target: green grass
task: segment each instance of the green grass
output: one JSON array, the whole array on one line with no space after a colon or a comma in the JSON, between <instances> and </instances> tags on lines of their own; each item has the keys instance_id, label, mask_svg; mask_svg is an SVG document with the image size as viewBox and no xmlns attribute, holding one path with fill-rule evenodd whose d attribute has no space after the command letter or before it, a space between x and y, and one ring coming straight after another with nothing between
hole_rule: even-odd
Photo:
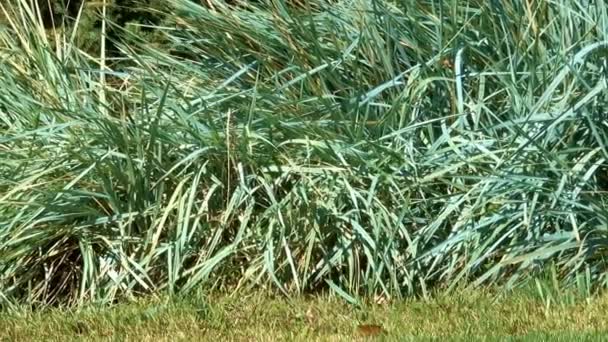
<instances>
[{"instance_id":1,"label":"green grass","mask_svg":"<svg viewBox=\"0 0 608 342\"><path fill-rule=\"evenodd\" d=\"M218 296L190 297L186 300L150 299L108 307L85 306L77 310L20 311L16 313L0 315L0 337L11 341L30 340L35 337L50 340L80 339L85 340L117 339L122 340L265 340L321 340L332 341L371 338L359 332L358 327L364 324L381 325L385 332L370 337L381 340L429 340L439 338L453 340L498 340L563 341L582 340L599 341L606 338L608 323L603 317L608 307L607 297L595 298L587 303L583 301L576 304L555 303L548 307L539 299L519 292L499 300L488 292L459 292L450 296L439 296L432 300L409 300L385 304L364 303L359 307L343 306L343 300L334 296L298 297L292 299L265 296L259 293L234 296Z\"/></svg>"},{"instance_id":2,"label":"green grass","mask_svg":"<svg viewBox=\"0 0 608 342\"><path fill-rule=\"evenodd\" d=\"M607 287L606 247L608 240L608 139L606 67L608 20L605 1L367 0L311 1L297 8L282 0L250 2L236 9L214 0L212 10L187 0L165 1L163 21L144 36L157 38L146 42L135 28L124 30L121 41L110 42L101 34L94 49L79 45L80 15L67 28L44 31L28 1L16 0L2 6L4 18L0 36L0 306L105 303L150 293L185 294L203 288L267 288L286 294L300 294L329 289L354 304L360 296L382 295L397 299L455 289L465 285L514 287L549 269L559 287L574 287L590 294ZM121 49L120 59L107 54L108 43ZM104 19L101 33L117 28Z\"/></svg>"}]
</instances>

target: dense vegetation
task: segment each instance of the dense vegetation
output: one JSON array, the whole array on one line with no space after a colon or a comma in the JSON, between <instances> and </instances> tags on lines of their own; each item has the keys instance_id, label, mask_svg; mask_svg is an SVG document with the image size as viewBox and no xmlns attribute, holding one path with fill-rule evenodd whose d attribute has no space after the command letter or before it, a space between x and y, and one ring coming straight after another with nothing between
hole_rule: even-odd
<instances>
[{"instance_id":1,"label":"dense vegetation","mask_svg":"<svg viewBox=\"0 0 608 342\"><path fill-rule=\"evenodd\" d=\"M422 294L463 284L514 286L547 269L558 283L599 290L607 285L608 207L608 120L605 112L608 20L605 1L359 0L288 2L274 0L228 4L212 0L199 4L187 0L140 2L129 7L156 17L152 27L141 27L143 14L126 21L110 13L113 4L85 6L88 18L64 14L65 25L46 27L29 0L1 4L5 17L0 36L0 303L76 303L90 300L108 302L127 296L155 291L184 293L201 286L260 286L294 294L328 287L351 301L354 294L380 294L396 297Z\"/></svg>"}]
</instances>

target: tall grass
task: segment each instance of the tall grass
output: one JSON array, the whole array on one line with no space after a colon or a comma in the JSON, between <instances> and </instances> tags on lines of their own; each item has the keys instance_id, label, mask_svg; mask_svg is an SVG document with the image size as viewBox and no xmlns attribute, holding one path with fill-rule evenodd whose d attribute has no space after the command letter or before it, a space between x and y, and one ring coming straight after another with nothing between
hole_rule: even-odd
<instances>
[{"instance_id":1,"label":"tall grass","mask_svg":"<svg viewBox=\"0 0 608 342\"><path fill-rule=\"evenodd\" d=\"M137 28L124 28L120 59L90 54L78 46L79 17L73 19L72 29L44 31L30 1L19 0L13 6L1 5L7 19L0 36L0 301L39 303L106 301L153 291L184 293L201 286L265 287L291 294L330 288L351 301L356 295L381 294L398 298L466 284L515 286L550 267L564 286L582 283L599 290L607 285L605 253L608 245L608 129L606 87L608 16L604 0L509 1L315 0L296 4L279 0L242 3L235 7L216 1L204 6L185 0L166 2L164 24L151 28L159 39L155 44L140 39Z\"/></svg>"}]
</instances>

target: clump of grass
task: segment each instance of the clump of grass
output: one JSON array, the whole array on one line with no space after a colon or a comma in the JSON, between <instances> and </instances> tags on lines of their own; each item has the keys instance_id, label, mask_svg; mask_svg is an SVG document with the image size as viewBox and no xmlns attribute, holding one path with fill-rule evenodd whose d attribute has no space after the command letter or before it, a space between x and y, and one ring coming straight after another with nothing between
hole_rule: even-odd
<instances>
[{"instance_id":1,"label":"clump of grass","mask_svg":"<svg viewBox=\"0 0 608 342\"><path fill-rule=\"evenodd\" d=\"M279 0L230 6L217 2L210 8L182 0L166 4L164 23L152 29L160 41L150 45L128 29L114 46L121 46L121 63L113 63L104 52L91 56L73 41L79 22L50 42L27 1L3 8L9 20L0 33L0 133L0 292L5 303L106 302L146 292L186 293L200 286L269 287L285 293L300 293L328 287L354 303L358 294L380 294L399 298L467 284L515 286L551 265L559 283L597 290L606 286L607 181L606 176L607 141L605 60L607 17L601 3L569 0L533 4L519 0L505 5L484 1L314 1L303 7Z\"/></svg>"}]
</instances>

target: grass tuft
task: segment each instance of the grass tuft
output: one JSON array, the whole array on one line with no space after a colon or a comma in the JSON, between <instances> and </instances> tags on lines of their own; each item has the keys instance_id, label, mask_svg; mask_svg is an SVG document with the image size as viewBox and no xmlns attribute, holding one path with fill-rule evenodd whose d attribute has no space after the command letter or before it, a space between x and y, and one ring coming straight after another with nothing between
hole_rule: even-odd
<instances>
[{"instance_id":1,"label":"grass tuft","mask_svg":"<svg viewBox=\"0 0 608 342\"><path fill-rule=\"evenodd\" d=\"M607 286L606 252L608 225L608 122L606 118L606 56L608 20L604 1L565 0L533 2L369 0L309 1L301 7L281 0L262 1L234 7L215 1L211 8L185 0L175 0L155 10L166 14L161 24L146 29L157 39L153 45L131 28L110 44L121 52L117 58L105 53L104 44L88 51L78 44L79 16L49 36L29 1L20 0L0 5L5 16L0 31L0 295L0 305L106 303L146 293L186 294L200 287L263 287L289 294L330 289L356 304L362 294L395 297L420 296L461 286L499 285L510 289L550 269L559 287L575 287L591 293ZM103 28L118 30L105 16Z\"/></svg>"}]
</instances>

